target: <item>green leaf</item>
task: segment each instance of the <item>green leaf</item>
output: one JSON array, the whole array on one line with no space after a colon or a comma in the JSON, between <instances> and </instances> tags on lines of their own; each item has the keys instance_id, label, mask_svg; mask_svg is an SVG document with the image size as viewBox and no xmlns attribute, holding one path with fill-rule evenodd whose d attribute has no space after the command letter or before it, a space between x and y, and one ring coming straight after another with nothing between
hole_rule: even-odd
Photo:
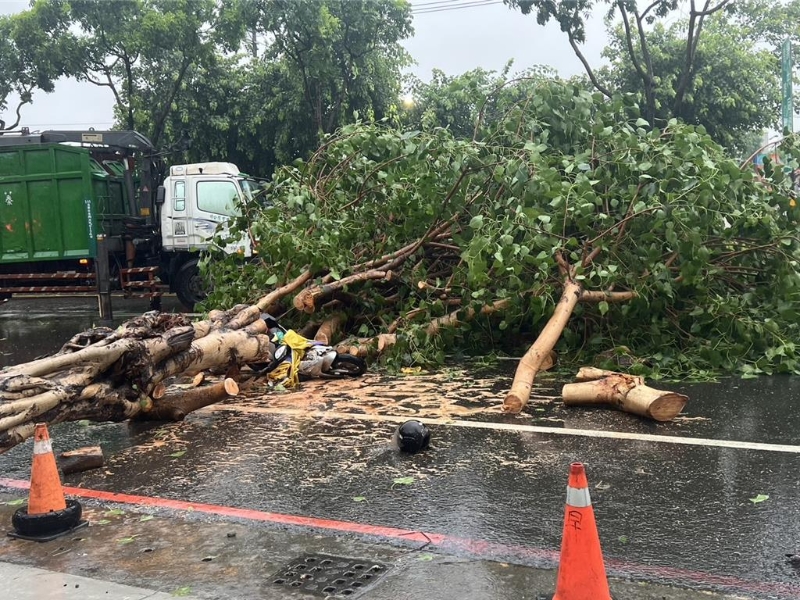
<instances>
[{"instance_id":1,"label":"green leaf","mask_svg":"<svg viewBox=\"0 0 800 600\"><path fill-rule=\"evenodd\" d=\"M108 516L115 516L124 515L125 511L121 509L116 508L112 509L106 510L104 514Z\"/></svg>"},{"instance_id":2,"label":"green leaf","mask_svg":"<svg viewBox=\"0 0 800 600\"><path fill-rule=\"evenodd\" d=\"M414 482L414 477L408 476L404 477L399 477L394 479L393 481L393 485L412 485Z\"/></svg>"},{"instance_id":3,"label":"green leaf","mask_svg":"<svg viewBox=\"0 0 800 600\"><path fill-rule=\"evenodd\" d=\"M352 500L355 502L362 502L366 501L366 497L362 496L357 496L352 498Z\"/></svg>"},{"instance_id":4,"label":"green leaf","mask_svg":"<svg viewBox=\"0 0 800 600\"><path fill-rule=\"evenodd\" d=\"M173 458L177 458L181 457L186 454L186 451L184 450L180 451L178 451L168 455L168 456Z\"/></svg>"},{"instance_id":5,"label":"green leaf","mask_svg":"<svg viewBox=\"0 0 800 600\"><path fill-rule=\"evenodd\" d=\"M638 118L636 122L636 126L639 127L648 127L650 123L646 120L642 118Z\"/></svg>"},{"instance_id":6,"label":"green leaf","mask_svg":"<svg viewBox=\"0 0 800 600\"><path fill-rule=\"evenodd\" d=\"M191 593L191 587L187 586L183 586L178 588L171 593L172 596L181 597L189 596Z\"/></svg>"},{"instance_id":7,"label":"green leaf","mask_svg":"<svg viewBox=\"0 0 800 600\"><path fill-rule=\"evenodd\" d=\"M134 542L136 537L138 537L138 535L135 535L131 536L118 539L117 542L118 543L122 545L130 544L130 543Z\"/></svg>"},{"instance_id":8,"label":"green leaf","mask_svg":"<svg viewBox=\"0 0 800 600\"><path fill-rule=\"evenodd\" d=\"M267 279L265 283L267 286L271 286L277 283L278 279L277 275L273 274Z\"/></svg>"},{"instance_id":9,"label":"green leaf","mask_svg":"<svg viewBox=\"0 0 800 600\"><path fill-rule=\"evenodd\" d=\"M749 499L752 503L756 504L761 503L769 499L769 495L760 494L755 497Z\"/></svg>"},{"instance_id":10,"label":"green leaf","mask_svg":"<svg viewBox=\"0 0 800 600\"><path fill-rule=\"evenodd\" d=\"M421 561L431 561L436 557L432 554L428 553L424 553L424 554L419 555L418 560Z\"/></svg>"},{"instance_id":11,"label":"green leaf","mask_svg":"<svg viewBox=\"0 0 800 600\"><path fill-rule=\"evenodd\" d=\"M96 521L95 524L100 525L106 525L111 523L111 520L107 519L103 519Z\"/></svg>"},{"instance_id":12,"label":"green leaf","mask_svg":"<svg viewBox=\"0 0 800 600\"><path fill-rule=\"evenodd\" d=\"M598 308L601 314L601 315L605 315L608 311L609 309L609 305L607 301L602 301L598 303Z\"/></svg>"},{"instance_id":13,"label":"green leaf","mask_svg":"<svg viewBox=\"0 0 800 600\"><path fill-rule=\"evenodd\" d=\"M16 499L9 501L5 502L6 505L11 506L19 506L25 503L25 499Z\"/></svg>"},{"instance_id":14,"label":"green leaf","mask_svg":"<svg viewBox=\"0 0 800 600\"><path fill-rule=\"evenodd\" d=\"M144 515L140 517L139 522L145 522L153 520L155 517L152 515Z\"/></svg>"}]
</instances>

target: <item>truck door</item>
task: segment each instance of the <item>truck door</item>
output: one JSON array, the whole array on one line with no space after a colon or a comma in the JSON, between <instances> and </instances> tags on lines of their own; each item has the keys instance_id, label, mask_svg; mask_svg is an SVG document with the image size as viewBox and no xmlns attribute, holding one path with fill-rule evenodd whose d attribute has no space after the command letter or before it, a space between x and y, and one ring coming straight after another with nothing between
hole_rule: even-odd
<instances>
[{"instance_id":1,"label":"truck door","mask_svg":"<svg viewBox=\"0 0 800 600\"><path fill-rule=\"evenodd\" d=\"M161 209L162 233L163 246L165 250L186 250L190 249L189 228L189 215L187 210L186 189L186 179L169 177L165 183L166 191L166 200Z\"/></svg>"},{"instance_id":2,"label":"truck door","mask_svg":"<svg viewBox=\"0 0 800 600\"><path fill-rule=\"evenodd\" d=\"M229 234L227 223L229 219L240 215L237 205L241 197L241 191L237 182L229 178L216 179L205 177L193 181L195 201L192 206L192 214L187 229L190 248L206 249L210 244L210 240L220 226L223 235ZM225 246L224 250L228 253L235 253L240 252L248 257L252 254L248 236L243 236L238 240Z\"/></svg>"}]
</instances>

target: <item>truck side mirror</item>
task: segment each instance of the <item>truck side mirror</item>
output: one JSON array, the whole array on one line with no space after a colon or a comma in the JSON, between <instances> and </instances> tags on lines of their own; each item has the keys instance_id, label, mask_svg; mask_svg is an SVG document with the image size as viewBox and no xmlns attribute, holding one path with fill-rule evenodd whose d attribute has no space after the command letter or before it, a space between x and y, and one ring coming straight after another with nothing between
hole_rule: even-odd
<instances>
[{"instance_id":1,"label":"truck side mirror","mask_svg":"<svg viewBox=\"0 0 800 600\"><path fill-rule=\"evenodd\" d=\"M165 202L165 195L166 191L164 186L158 186L156 196L156 204L161 205Z\"/></svg>"}]
</instances>

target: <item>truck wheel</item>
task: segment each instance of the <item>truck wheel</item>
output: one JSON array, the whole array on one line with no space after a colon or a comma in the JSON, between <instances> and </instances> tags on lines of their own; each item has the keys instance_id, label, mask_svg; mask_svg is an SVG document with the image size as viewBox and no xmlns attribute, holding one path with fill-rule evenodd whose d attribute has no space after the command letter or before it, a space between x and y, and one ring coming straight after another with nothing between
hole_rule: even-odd
<instances>
[{"instance_id":1,"label":"truck wheel","mask_svg":"<svg viewBox=\"0 0 800 600\"><path fill-rule=\"evenodd\" d=\"M204 300L207 295L205 283L200 275L198 265L198 259L192 259L182 265L178 270L175 276L174 283L174 287L177 297L187 310L193 311L196 304Z\"/></svg>"}]
</instances>

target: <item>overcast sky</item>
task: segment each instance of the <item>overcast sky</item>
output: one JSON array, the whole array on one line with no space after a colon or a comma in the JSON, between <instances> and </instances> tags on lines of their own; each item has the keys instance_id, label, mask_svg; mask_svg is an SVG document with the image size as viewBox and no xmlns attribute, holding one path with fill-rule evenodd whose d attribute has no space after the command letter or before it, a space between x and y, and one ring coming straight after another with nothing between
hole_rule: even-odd
<instances>
[{"instance_id":1,"label":"overcast sky","mask_svg":"<svg viewBox=\"0 0 800 600\"><path fill-rule=\"evenodd\" d=\"M557 25L539 26L533 16L525 16L508 8L499 0L412 0L415 35L403 44L417 63L409 71L424 79L429 79L432 68L437 68L452 75L479 67L492 70L501 70L508 60L514 59L513 71L519 71L534 65L548 65L566 77L582 72L582 67ZM23 108L22 124L34 130L53 128L109 128L112 124L113 97L109 89L62 78L51 95L35 91L33 104ZM587 27L587 42L583 51L593 65L599 64L601 51L607 41L601 13ZM0 13L6 14L25 10L29 2L16 0L0 0ZM2 117L13 123L13 116L7 113ZM9 107L16 107L10 97Z\"/></svg>"}]
</instances>

